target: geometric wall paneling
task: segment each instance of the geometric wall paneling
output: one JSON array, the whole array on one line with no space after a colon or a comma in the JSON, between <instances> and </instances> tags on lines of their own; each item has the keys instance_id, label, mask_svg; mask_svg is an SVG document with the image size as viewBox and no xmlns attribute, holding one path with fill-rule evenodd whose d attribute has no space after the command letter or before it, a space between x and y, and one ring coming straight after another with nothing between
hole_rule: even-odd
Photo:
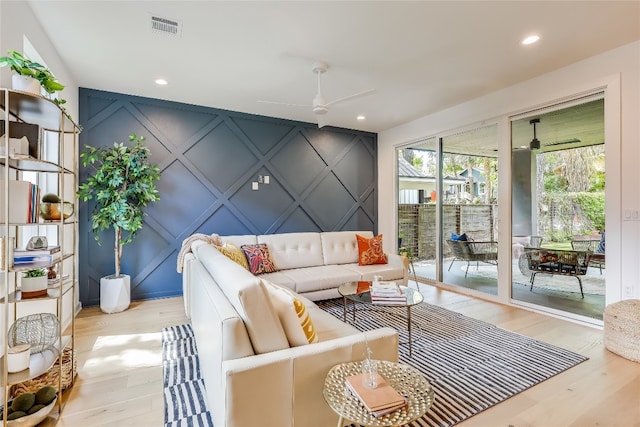
<instances>
[{"instance_id":1,"label":"geometric wall paneling","mask_svg":"<svg viewBox=\"0 0 640 427\"><path fill-rule=\"evenodd\" d=\"M148 215L152 216L155 220L171 233L174 238L180 236L184 229L184 224L191 224L216 202L217 198L214 193L181 162L175 161L162 171L161 180L155 185L161 196L159 201L152 204L147 210ZM171 197L161 197L165 194Z\"/></svg>"},{"instance_id":2,"label":"geometric wall paneling","mask_svg":"<svg viewBox=\"0 0 640 427\"><path fill-rule=\"evenodd\" d=\"M287 123L276 123L270 118L255 116L251 116L251 118L232 118L233 121L243 132L249 140L262 154L266 154L270 150L289 133L294 129L294 125Z\"/></svg>"},{"instance_id":3,"label":"geometric wall paneling","mask_svg":"<svg viewBox=\"0 0 640 427\"><path fill-rule=\"evenodd\" d=\"M202 112L190 111L189 114L183 114L179 115L175 114L175 107L139 102L131 103L146 117L154 124L166 139L169 142L175 147L179 147L185 144L199 132L204 127L215 119L219 116L210 112Z\"/></svg>"},{"instance_id":4,"label":"geometric wall paneling","mask_svg":"<svg viewBox=\"0 0 640 427\"><path fill-rule=\"evenodd\" d=\"M123 249L122 272L132 276L132 300L181 295L181 275L175 271L177 255L183 240L193 233L258 234L289 232L377 229L376 199L377 195L377 136L370 133L327 127L318 130L317 125L186 104L80 88L80 123L84 129L80 136L80 147L110 145L115 141L126 142L131 132L144 137L152 153L152 161L161 167L162 176L157 185L161 199L147 208L143 227L134 241ZM90 204L81 203L78 217L80 222L80 298L84 306L99 304L99 277L113 273L112 232L104 233L102 246L98 246L93 238L89 216ZM260 183L257 191L251 188L259 175L271 177L269 184ZM80 178L84 182L86 172L81 167Z\"/></svg>"}]
</instances>

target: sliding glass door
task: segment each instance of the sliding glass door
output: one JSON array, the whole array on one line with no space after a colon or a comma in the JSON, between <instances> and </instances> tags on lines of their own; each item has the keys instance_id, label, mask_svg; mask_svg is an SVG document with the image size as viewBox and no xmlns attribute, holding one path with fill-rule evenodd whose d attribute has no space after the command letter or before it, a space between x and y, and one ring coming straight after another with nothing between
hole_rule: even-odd
<instances>
[{"instance_id":1,"label":"sliding glass door","mask_svg":"<svg viewBox=\"0 0 640 427\"><path fill-rule=\"evenodd\" d=\"M511 122L512 156L512 275L511 294L514 301L596 319L603 319L606 269L605 248L605 180L604 101L601 94L573 102L572 105L530 113L517 118Z\"/></svg>"},{"instance_id":2,"label":"sliding glass door","mask_svg":"<svg viewBox=\"0 0 640 427\"><path fill-rule=\"evenodd\" d=\"M419 280L441 282L479 292L497 294L497 255L498 251L497 214L498 210L497 199L497 125L491 125L432 138L398 150L398 228L399 246L408 250L412 257L414 270Z\"/></svg>"}]
</instances>

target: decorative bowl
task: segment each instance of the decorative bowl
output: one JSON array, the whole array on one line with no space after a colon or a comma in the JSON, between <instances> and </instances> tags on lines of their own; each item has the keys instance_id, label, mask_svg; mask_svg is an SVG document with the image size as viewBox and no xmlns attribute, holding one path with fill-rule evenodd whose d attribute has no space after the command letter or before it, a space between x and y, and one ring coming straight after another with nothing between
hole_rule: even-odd
<instances>
[{"instance_id":1,"label":"decorative bowl","mask_svg":"<svg viewBox=\"0 0 640 427\"><path fill-rule=\"evenodd\" d=\"M74 207L72 203L68 202L59 202L55 203L51 202L41 202L40 205L40 216L45 220L61 220L61 211L64 216L64 220L68 218L74 213Z\"/></svg>"},{"instance_id":2,"label":"decorative bowl","mask_svg":"<svg viewBox=\"0 0 640 427\"><path fill-rule=\"evenodd\" d=\"M7 420L7 426L16 427L32 427L37 425L43 421L49 414L53 408L57 400L57 396L53 401L46 406L34 413L14 420Z\"/></svg>"}]
</instances>

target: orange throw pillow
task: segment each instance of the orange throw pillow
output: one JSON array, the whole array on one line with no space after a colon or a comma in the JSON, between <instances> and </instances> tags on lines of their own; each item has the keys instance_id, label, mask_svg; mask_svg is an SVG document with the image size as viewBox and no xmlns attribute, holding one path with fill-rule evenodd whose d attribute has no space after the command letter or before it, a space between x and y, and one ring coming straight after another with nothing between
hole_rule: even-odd
<instances>
[{"instance_id":1,"label":"orange throw pillow","mask_svg":"<svg viewBox=\"0 0 640 427\"><path fill-rule=\"evenodd\" d=\"M387 256L383 251L382 236L381 234L370 239L356 234L356 237L358 245L358 261L359 265L386 264L388 261Z\"/></svg>"}]
</instances>

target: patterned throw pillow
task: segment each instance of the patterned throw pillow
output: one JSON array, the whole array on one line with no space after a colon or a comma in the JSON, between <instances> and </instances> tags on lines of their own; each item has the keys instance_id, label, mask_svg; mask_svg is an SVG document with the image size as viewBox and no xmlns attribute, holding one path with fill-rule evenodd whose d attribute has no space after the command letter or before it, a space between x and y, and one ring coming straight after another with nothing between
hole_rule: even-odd
<instances>
[{"instance_id":1,"label":"patterned throw pillow","mask_svg":"<svg viewBox=\"0 0 640 427\"><path fill-rule=\"evenodd\" d=\"M308 344L318 342L318 338L316 330L309 313L303 302L291 291L283 287L274 284L263 279L263 282L269 294L271 302L277 313L288 340L290 347L299 346Z\"/></svg>"},{"instance_id":2,"label":"patterned throw pillow","mask_svg":"<svg viewBox=\"0 0 640 427\"><path fill-rule=\"evenodd\" d=\"M241 247L246 257L249 267L249 271L254 274L260 274L278 271L278 269L272 259L270 253L266 244L262 243L261 244L251 245L242 245Z\"/></svg>"},{"instance_id":3,"label":"patterned throw pillow","mask_svg":"<svg viewBox=\"0 0 640 427\"><path fill-rule=\"evenodd\" d=\"M370 239L357 234L356 235L358 246L358 261L359 265L386 264L388 263L387 255L383 252L382 238L381 234Z\"/></svg>"},{"instance_id":4,"label":"patterned throw pillow","mask_svg":"<svg viewBox=\"0 0 640 427\"><path fill-rule=\"evenodd\" d=\"M230 242L226 242L223 246L216 246L217 249L223 254L240 265L247 270L249 270L249 265L245 256L245 252Z\"/></svg>"}]
</instances>

